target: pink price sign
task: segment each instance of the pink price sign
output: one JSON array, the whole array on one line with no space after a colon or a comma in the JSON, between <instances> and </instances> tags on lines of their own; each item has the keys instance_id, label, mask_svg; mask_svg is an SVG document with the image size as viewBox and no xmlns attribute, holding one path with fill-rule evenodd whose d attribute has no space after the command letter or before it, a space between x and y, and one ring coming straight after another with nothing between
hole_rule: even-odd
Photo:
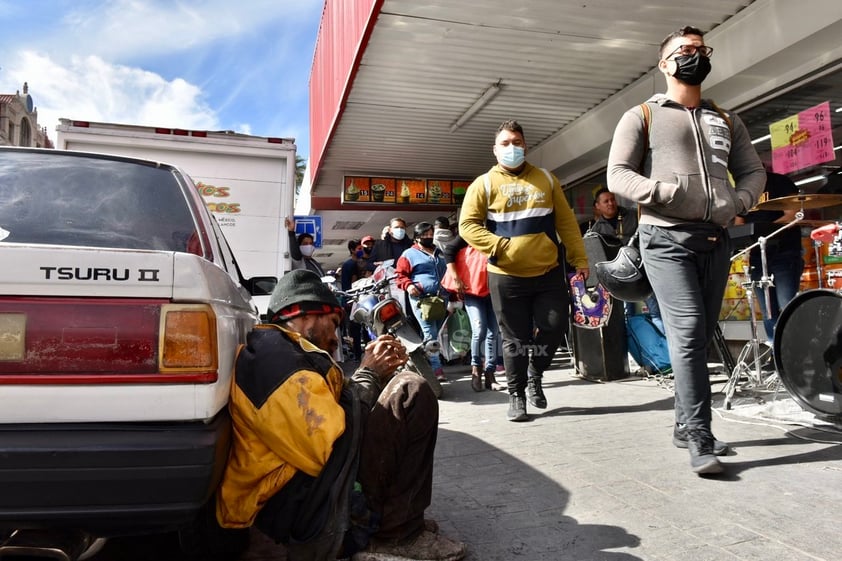
<instances>
[{"instance_id":1,"label":"pink price sign","mask_svg":"<svg viewBox=\"0 0 842 561\"><path fill-rule=\"evenodd\" d=\"M770 125L773 172L787 174L835 159L831 127L830 105L828 101Z\"/></svg>"}]
</instances>

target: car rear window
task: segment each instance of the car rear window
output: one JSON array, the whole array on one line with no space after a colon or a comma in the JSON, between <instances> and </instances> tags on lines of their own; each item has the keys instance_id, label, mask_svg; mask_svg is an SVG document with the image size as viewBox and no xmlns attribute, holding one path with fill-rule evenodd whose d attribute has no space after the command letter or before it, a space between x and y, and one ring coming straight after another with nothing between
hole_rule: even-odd
<instances>
[{"instance_id":1,"label":"car rear window","mask_svg":"<svg viewBox=\"0 0 842 561\"><path fill-rule=\"evenodd\" d=\"M175 251L185 251L197 241L196 226L177 174L170 168L106 157L50 152L0 150L0 241L6 242Z\"/></svg>"}]
</instances>

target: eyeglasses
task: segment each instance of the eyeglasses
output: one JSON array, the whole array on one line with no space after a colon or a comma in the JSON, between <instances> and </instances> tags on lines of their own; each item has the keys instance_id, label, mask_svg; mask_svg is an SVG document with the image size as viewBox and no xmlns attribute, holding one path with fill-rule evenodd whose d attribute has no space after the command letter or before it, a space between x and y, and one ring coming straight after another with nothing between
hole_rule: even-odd
<instances>
[{"instance_id":1,"label":"eyeglasses","mask_svg":"<svg viewBox=\"0 0 842 561\"><path fill-rule=\"evenodd\" d=\"M687 44L680 46L667 56L664 60L668 60L677 55L684 56L693 56L698 51L702 56L709 57L713 54L713 48L708 46L700 46Z\"/></svg>"}]
</instances>

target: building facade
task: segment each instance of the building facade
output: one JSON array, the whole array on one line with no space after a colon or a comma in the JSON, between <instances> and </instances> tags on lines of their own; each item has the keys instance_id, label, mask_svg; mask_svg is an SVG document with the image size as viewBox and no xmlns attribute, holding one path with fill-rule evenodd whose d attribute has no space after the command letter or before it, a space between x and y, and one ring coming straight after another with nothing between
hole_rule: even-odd
<instances>
[{"instance_id":1,"label":"building facade","mask_svg":"<svg viewBox=\"0 0 842 561\"><path fill-rule=\"evenodd\" d=\"M13 146L53 148L53 145L48 136L46 130L38 125L38 115L32 97L28 92L28 85L25 81L22 91L11 94L0 94L0 145Z\"/></svg>"}]
</instances>

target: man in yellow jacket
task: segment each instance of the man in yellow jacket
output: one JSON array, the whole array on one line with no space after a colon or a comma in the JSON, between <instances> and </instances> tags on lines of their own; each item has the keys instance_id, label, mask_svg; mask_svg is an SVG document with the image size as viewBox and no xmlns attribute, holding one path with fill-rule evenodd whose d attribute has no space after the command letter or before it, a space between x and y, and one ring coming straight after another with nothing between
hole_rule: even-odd
<instances>
[{"instance_id":1,"label":"man in yellow jacket","mask_svg":"<svg viewBox=\"0 0 842 561\"><path fill-rule=\"evenodd\" d=\"M310 270L294 270L280 279L269 302L270 324L255 327L238 353L229 406L233 423L233 442L217 501L217 519L223 527L242 528L254 525L277 542L286 544L289 561L329 559L354 555L355 561L367 561L366 555L391 555L411 559L455 561L465 556L465 546L437 534L437 524L422 517L431 500L433 457L437 434L438 401L423 377L410 371L394 372L408 360L400 341L388 335L380 336L367 347L362 363L349 380L331 357L338 344L336 333L344 312L333 292Z\"/></svg>"},{"instance_id":2,"label":"man in yellow jacket","mask_svg":"<svg viewBox=\"0 0 842 561\"><path fill-rule=\"evenodd\" d=\"M507 417L511 421L527 421L526 392L533 406L543 409L548 406L542 388L542 375L550 363L568 327L569 296L564 264L569 263L586 279L589 273L587 258L576 218L563 193L559 180L546 170L530 165L525 159L527 147L522 127L513 119L501 124L496 133L493 151L498 163L485 174L475 179L467 190L460 215L459 234L471 245L488 256L488 280L493 306L503 337L503 354L510 400Z\"/></svg>"}]
</instances>

